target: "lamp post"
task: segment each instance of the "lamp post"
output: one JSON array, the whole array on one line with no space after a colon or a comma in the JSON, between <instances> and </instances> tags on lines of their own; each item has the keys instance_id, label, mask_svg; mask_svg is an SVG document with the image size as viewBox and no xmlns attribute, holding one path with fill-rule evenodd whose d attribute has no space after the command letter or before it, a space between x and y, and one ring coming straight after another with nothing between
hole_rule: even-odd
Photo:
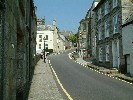
<instances>
[{"instance_id":1,"label":"lamp post","mask_svg":"<svg viewBox=\"0 0 133 100\"><path fill-rule=\"evenodd\" d=\"M44 53L43 51L44 59L44 63L46 63L45 58L45 37L43 38L44 42Z\"/></svg>"}]
</instances>

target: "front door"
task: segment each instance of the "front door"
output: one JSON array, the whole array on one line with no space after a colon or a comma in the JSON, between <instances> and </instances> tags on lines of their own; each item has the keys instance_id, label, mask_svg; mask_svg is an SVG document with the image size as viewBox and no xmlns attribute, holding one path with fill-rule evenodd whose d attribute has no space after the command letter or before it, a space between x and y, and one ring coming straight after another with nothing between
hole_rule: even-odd
<instances>
[{"instance_id":1,"label":"front door","mask_svg":"<svg viewBox=\"0 0 133 100\"><path fill-rule=\"evenodd\" d=\"M115 40L113 41L112 42L112 47L113 61L113 67L119 67L120 63L119 50L119 40Z\"/></svg>"}]
</instances>

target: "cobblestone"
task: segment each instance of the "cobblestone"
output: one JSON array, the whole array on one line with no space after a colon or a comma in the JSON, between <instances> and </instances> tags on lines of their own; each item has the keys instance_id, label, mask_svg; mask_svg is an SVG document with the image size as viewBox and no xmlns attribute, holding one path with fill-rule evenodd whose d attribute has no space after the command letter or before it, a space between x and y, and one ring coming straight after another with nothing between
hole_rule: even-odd
<instances>
[{"instance_id":1,"label":"cobblestone","mask_svg":"<svg viewBox=\"0 0 133 100\"><path fill-rule=\"evenodd\" d=\"M52 73L47 60L46 59L46 63L43 62L43 60L40 60L37 64L35 68L34 74L33 77L31 86L29 94L28 100L63 100L63 98L61 94L60 93L55 81Z\"/></svg>"}]
</instances>

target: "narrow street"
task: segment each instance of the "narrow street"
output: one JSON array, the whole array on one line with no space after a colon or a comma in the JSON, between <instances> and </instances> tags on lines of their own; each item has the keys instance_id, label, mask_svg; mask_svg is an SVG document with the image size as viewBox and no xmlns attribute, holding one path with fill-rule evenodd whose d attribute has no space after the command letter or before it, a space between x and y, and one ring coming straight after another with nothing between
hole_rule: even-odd
<instances>
[{"instance_id":1,"label":"narrow street","mask_svg":"<svg viewBox=\"0 0 133 100\"><path fill-rule=\"evenodd\" d=\"M69 94L73 100L111 100L133 100L133 85L130 85L121 81L114 79L104 75L98 73L82 66L76 63L68 57L68 53L73 51L68 51L66 52L61 54L55 55L50 55L49 58L50 62L54 69L59 79L63 86Z\"/></svg>"}]
</instances>

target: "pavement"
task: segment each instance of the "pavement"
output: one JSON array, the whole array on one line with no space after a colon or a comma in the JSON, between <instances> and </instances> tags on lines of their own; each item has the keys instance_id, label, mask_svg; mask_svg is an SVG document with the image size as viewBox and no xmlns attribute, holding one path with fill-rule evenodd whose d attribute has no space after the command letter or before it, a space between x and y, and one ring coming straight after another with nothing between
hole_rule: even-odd
<instances>
[{"instance_id":1,"label":"pavement","mask_svg":"<svg viewBox=\"0 0 133 100\"><path fill-rule=\"evenodd\" d=\"M82 60L84 59L80 57L75 59L75 60L77 60L75 61L83 65L88 66L88 68L92 68L90 69L95 70L102 73L106 75L110 75L109 76L118 78L123 80L128 83L133 84L133 77L125 74L119 73L120 72L116 69L110 69L103 67L100 66L100 67L93 64L92 65L92 61L90 59Z\"/></svg>"},{"instance_id":2,"label":"pavement","mask_svg":"<svg viewBox=\"0 0 133 100\"><path fill-rule=\"evenodd\" d=\"M60 86L59 88L57 81L56 83L55 77L52 72L48 62L48 61L47 59L45 64L42 59L40 59L35 67L34 73L30 89L29 94L28 100L66 100L66 98L64 97L62 92L61 91ZM76 58L76 62L80 63L87 66L100 71L103 72L107 72L107 74L111 70L104 68L100 67L102 69L99 69L99 67L94 65L91 62L91 60L84 60L81 58ZM121 78L122 78L127 81L130 81L130 83L133 83L133 78L128 77L122 74L116 73L115 74L114 72L114 76ZM109 74L113 75L112 73L109 73Z\"/></svg>"},{"instance_id":3,"label":"pavement","mask_svg":"<svg viewBox=\"0 0 133 100\"><path fill-rule=\"evenodd\" d=\"M29 94L28 100L64 100L63 97L60 92L55 80L49 65L48 61L47 59L45 64L42 59L40 59L35 67L34 73L30 89Z\"/></svg>"}]
</instances>

